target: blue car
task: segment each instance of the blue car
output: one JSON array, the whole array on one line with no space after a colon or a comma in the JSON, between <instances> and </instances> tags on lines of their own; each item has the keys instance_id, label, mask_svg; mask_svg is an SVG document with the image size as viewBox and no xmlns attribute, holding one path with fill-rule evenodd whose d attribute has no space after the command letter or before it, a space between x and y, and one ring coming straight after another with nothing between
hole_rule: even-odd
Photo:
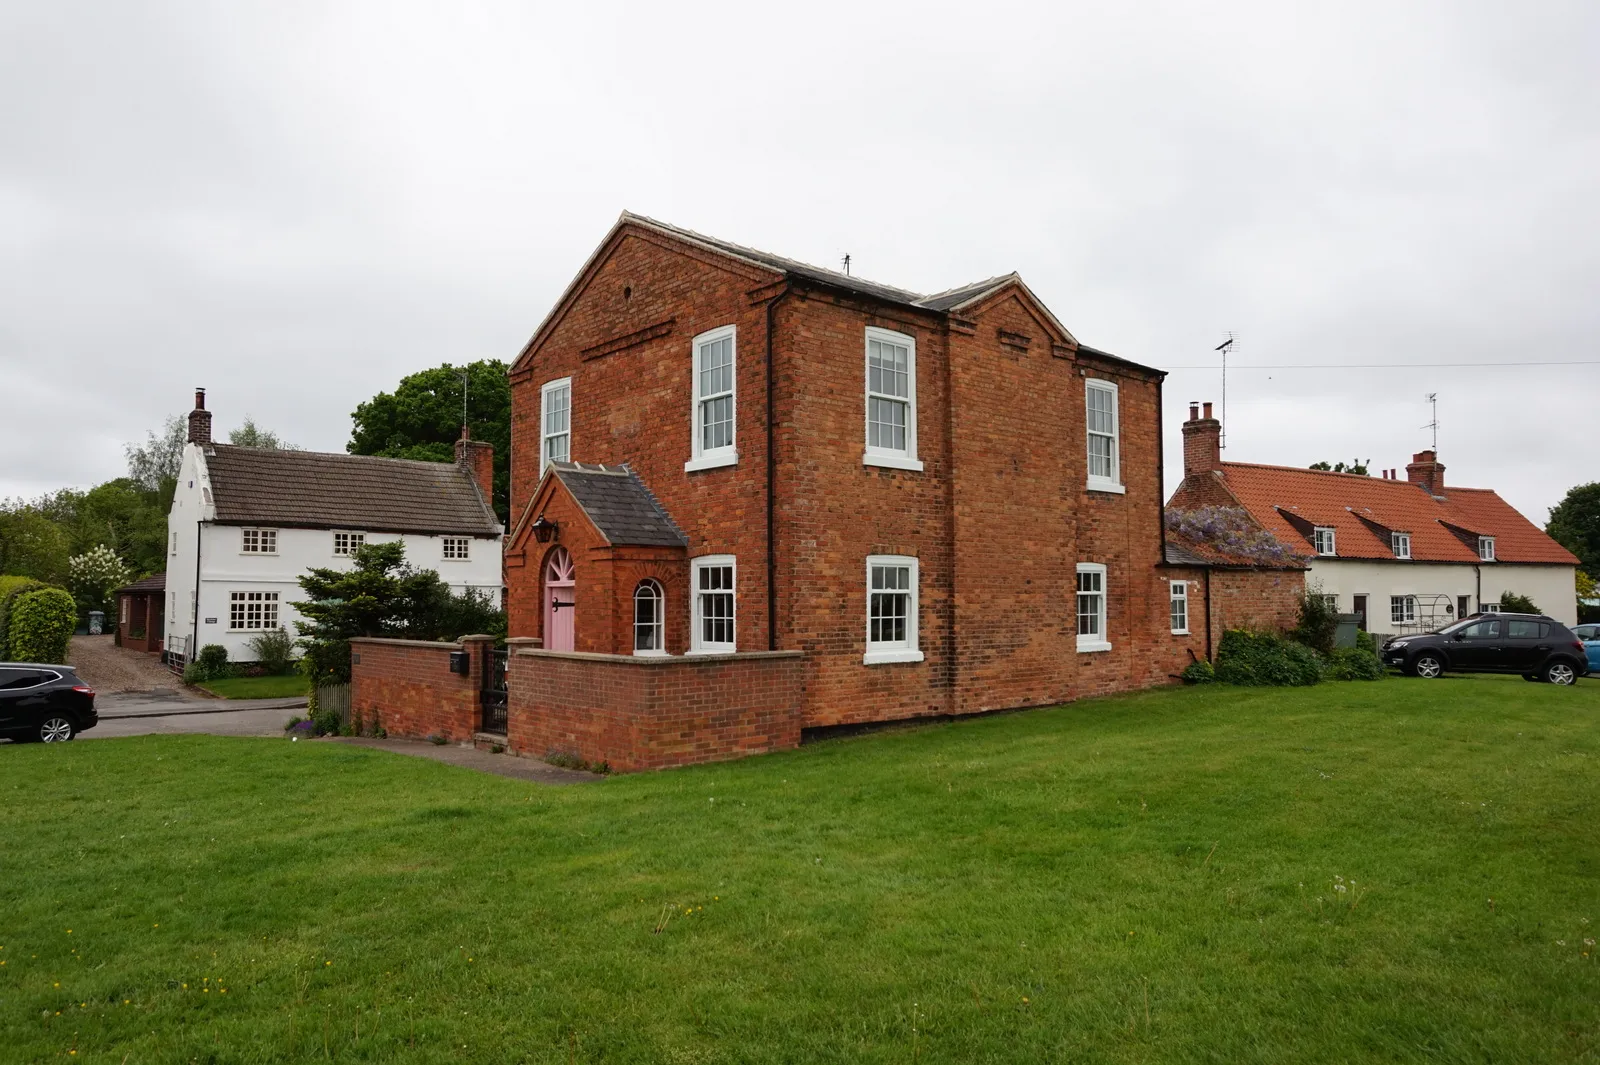
<instances>
[{"instance_id":1,"label":"blue car","mask_svg":"<svg viewBox=\"0 0 1600 1065\"><path fill-rule=\"evenodd\" d=\"M1575 626L1572 631L1584 643L1589 667L1592 675L1600 670L1600 624L1591 623Z\"/></svg>"}]
</instances>

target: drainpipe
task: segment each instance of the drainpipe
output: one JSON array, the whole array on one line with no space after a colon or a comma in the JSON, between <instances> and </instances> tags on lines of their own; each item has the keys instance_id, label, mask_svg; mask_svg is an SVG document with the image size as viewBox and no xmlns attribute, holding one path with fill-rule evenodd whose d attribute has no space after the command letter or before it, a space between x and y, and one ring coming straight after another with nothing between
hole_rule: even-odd
<instances>
[{"instance_id":1,"label":"drainpipe","mask_svg":"<svg viewBox=\"0 0 1600 1065\"><path fill-rule=\"evenodd\" d=\"M1166 553L1167 539L1165 533L1164 508L1164 428L1161 422L1164 410L1163 399L1164 378L1158 378L1156 382L1158 419L1157 432L1158 449L1157 463L1158 504L1157 513L1160 548L1160 562L1163 566L1166 562Z\"/></svg>"},{"instance_id":2,"label":"drainpipe","mask_svg":"<svg viewBox=\"0 0 1600 1065\"><path fill-rule=\"evenodd\" d=\"M786 285L782 292L767 302L766 311L765 364L766 450L766 536L769 650L778 650L776 582L777 569L775 538L775 454L773 337L775 325L775 313L778 305L794 291Z\"/></svg>"},{"instance_id":3,"label":"drainpipe","mask_svg":"<svg viewBox=\"0 0 1600 1065\"><path fill-rule=\"evenodd\" d=\"M1212 567L1208 566L1203 569L1204 577L1206 651L1207 662L1213 661L1212 612L1211 585Z\"/></svg>"},{"instance_id":4,"label":"drainpipe","mask_svg":"<svg viewBox=\"0 0 1600 1065\"><path fill-rule=\"evenodd\" d=\"M1482 585L1481 578L1481 565L1475 565L1475 584L1476 592L1475 596L1476 602L1476 610L1481 612L1482 608L1482 602L1481 589Z\"/></svg>"}]
</instances>

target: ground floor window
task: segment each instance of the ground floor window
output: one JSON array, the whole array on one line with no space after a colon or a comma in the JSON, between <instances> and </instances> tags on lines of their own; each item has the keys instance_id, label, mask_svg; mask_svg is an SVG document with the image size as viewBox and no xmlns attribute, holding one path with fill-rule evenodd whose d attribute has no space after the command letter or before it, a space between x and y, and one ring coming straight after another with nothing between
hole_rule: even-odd
<instances>
[{"instance_id":1,"label":"ground floor window","mask_svg":"<svg viewBox=\"0 0 1600 1065\"><path fill-rule=\"evenodd\" d=\"M918 606L919 562L914 556L867 556L867 623L865 664L921 661L924 657L918 646Z\"/></svg>"},{"instance_id":2,"label":"ground floor window","mask_svg":"<svg viewBox=\"0 0 1600 1065\"><path fill-rule=\"evenodd\" d=\"M735 590L736 562L732 555L713 555L693 559L691 563L692 572L693 606L691 652L732 652L736 650L735 627Z\"/></svg>"},{"instance_id":3,"label":"ground floor window","mask_svg":"<svg viewBox=\"0 0 1600 1065\"><path fill-rule=\"evenodd\" d=\"M1077 627L1077 650L1082 651L1110 650L1106 627L1107 613L1106 599L1107 591L1106 568L1103 564L1079 563L1077 567L1076 619Z\"/></svg>"},{"instance_id":4,"label":"ground floor window","mask_svg":"<svg viewBox=\"0 0 1600 1065\"><path fill-rule=\"evenodd\" d=\"M1188 625L1188 614L1187 581L1171 581L1170 586L1170 626L1172 634L1187 634L1189 630Z\"/></svg>"},{"instance_id":5,"label":"ground floor window","mask_svg":"<svg viewBox=\"0 0 1600 1065\"><path fill-rule=\"evenodd\" d=\"M639 655L657 655L665 653L663 637L663 593L660 585L654 579L640 582L634 593L634 654Z\"/></svg>"},{"instance_id":6,"label":"ground floor window","mask_svg":"<svg viewBox=\"0 0 1600 1065\"><path fill-rule=\"evenodd\" d=\"M279 592L230 592L230 631L273 629L278 628Z\"/></svg>"},{"instance_id":7,"label":"ground floor window","mask_svg":"<svg viewBox=\"0 0 1600 1065\"><path fill-rule=\"evenodd\" d=\"M1391 621L1395 624L1415 624L1417 616L1417 605L1415 596L1391 596Z\"/></svg>"}]
</instances>

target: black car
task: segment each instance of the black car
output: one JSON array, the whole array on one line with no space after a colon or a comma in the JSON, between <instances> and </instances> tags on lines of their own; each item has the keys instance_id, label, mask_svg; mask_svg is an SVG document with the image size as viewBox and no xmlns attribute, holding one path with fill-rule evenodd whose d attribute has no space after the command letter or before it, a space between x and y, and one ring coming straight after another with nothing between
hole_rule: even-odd
<instances>
[{"instance_id":1,"label":"black car","mask_svg":"<svg viewBox=\"0 0 1600 1065\"><path fill-rule=\"evenodd\" d=\"M0 662L0 736L19 741L64 742L99 722L94 707L95 692L81 680L71 666L48 664Z\"/></svg>"},{"instance_id":2,"label":"black car","mask_svg":"<svg viewBox=\"0 0 1600 1065\"><path fill-rule=\"evenodd\" d=\"M1447 671L1521 674L1527 680L1569 685L1588 672L1586 652L1580 639L1562 623L1543 615L1502 613L1475 615L1434 632L1393 638L1383 644L1382 659L1412 676L1435 679Z\"/></svg>"}]
</instances>

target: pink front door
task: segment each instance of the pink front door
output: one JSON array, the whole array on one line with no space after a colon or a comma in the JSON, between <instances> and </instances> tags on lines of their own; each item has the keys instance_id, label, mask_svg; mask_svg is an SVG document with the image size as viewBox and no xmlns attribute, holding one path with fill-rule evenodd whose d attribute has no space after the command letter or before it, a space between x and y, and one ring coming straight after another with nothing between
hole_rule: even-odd
<instances>
[{"instance_id":1,"label":"pink front door","mask_svg":"<svg viewBox=\"0 0 1600 1065\"><path fill-rule=\"evenodd\" d=\"M574 651L574 628L575 586L573 565L567 550L558 547L550 556L545 571L544 610L544 647L549 650Z\"/></svg>"}]
</instances>

